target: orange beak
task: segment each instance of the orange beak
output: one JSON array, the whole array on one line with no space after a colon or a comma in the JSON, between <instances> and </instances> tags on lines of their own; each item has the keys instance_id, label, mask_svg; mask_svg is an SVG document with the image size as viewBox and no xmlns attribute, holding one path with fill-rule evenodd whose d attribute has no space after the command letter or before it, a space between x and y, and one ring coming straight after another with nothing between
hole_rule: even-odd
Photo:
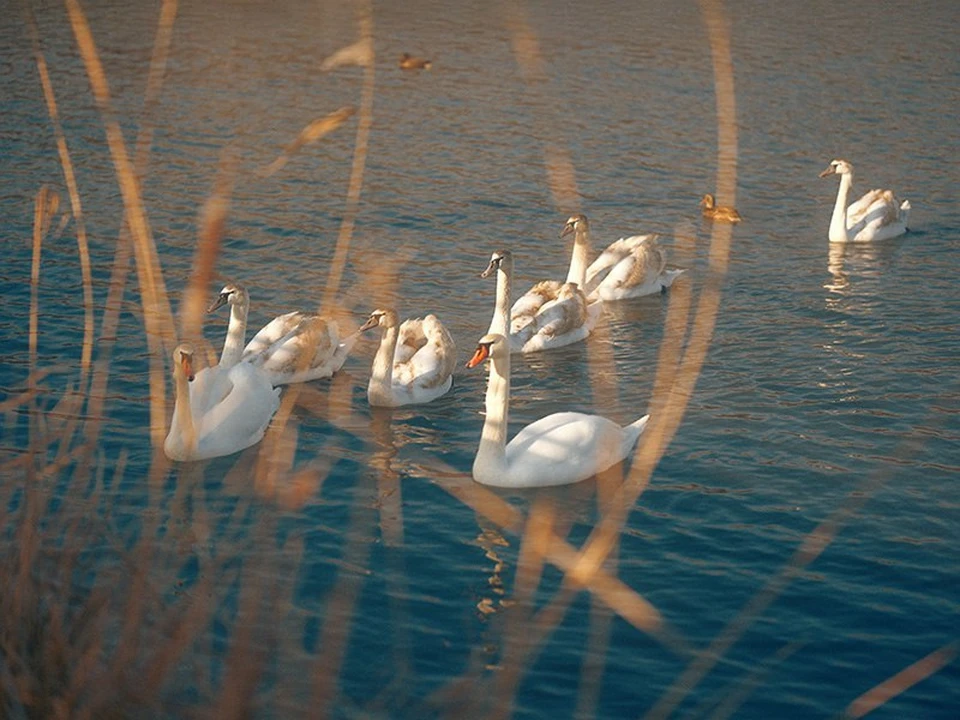
<instances>
[{"instance_id":1,"label":"orange beak","mask_svg":"<svg viewBox=\"0 0 960 720\"><path fill-rule=\"evenodd\" d=\"M466 364L466 368L474 368L488 358L490 354L490 346L486 344L480 344L471 358Z\"/></svg>"}]
</instances>

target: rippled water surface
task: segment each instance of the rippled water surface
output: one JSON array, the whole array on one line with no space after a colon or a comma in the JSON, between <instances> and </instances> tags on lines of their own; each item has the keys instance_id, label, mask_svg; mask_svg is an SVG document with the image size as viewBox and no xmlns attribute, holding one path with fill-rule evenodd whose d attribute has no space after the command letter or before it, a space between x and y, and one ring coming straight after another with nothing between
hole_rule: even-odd
<instances>
[{"instance_id":1,"label":"rippled water surface","mask_svg":"<svg viewBox=\"0 0 960 720\"><path fill-rule=\"evenodd\" d=\"M842 508L852 509L823 553L787 584L682 706L697 716L740 691L737 718L829 718L870 687L957 638L960 597L960 425L958 421L960 184L958 9L953 3L772 3L733 0L729 6L739 132L737 206L746 220L735 229L716 330L685 419L626 524L613 572L652 603L693 647L705 647L792 557L816 527ZM511 246L517 258L517 285L565 274L568 248L556 238L567 214L551 193L544 159L569 153L581 210L590 216L597 244L638 232L659 231L670 249L675 227L690 220L699 240L685 281L698 293L706 277L708 233L696 202L715 187L717 127L713 69L705 27L696 3L535 2L520 6L415 1L374 6L376 69L372 128L360 207L344 282L345 302L359 323L377 302L361 273L403 263L395 301L402 316L437 312L459 344L460 361L452 393L426 408L371 413L364 393L375 343L362 341L334 382L314 382L295 410L298 462L330 470L322 486L286 506L262 497L233 457L171 469L165 492L197 493L211 528L186 554L235 541L224 532L240 497L253 503L243 534L270 520L278 536L242 552L262 583L293 587L273 675L293 674L329 640L324 629L352 619L339 676L339 714L417 717L458 712L454 678L469 678L467 696L490 692L509 635L531 630L509 625L520 542L442 488L464 488L479 437L485 374L461 367L490 320L494 287L478 277L493 249ZM178 13L143 196L174 310L190 276L201 206L213 189L224 150L235 152L238 168L217 273L246 283L253 299L251 324L320 301L343 215L354 150L355 120L297 155L271 179L256 174L312 119L359 101L362 70L317 71L321 60L357 36L353 5L289 1L277 3L186 3ZM581 593L518 680L515 717L637 717L656 704L687 662ZM4 49L0 66L0 226L4 235L1 394L9 400L27 387L33 195L44 182L62 190L63 178L26 27L12 12L0 27ZM587 343L515 361L511 431L557 409L594 409L624 423L647 411L670 295L608 306L601 331ZM37 21L81 195L89 237L99 329L124 208L100 119L63 7L36 7ZM101 451L107 478L122 457L124 480L105 484L111 524L122 536L138 526L150 461L148 355L134 273L130 275L113 354ZM73 223L43 245L39 287L38 365L50 369L40 407L49 409L78 376L84 307ZM125 139L133 147L159 9L154 3L86 3ZM837 181L816 176L836 156L857 167L857 188L890 187L912 203L911 232L896 240L859 247L828 247L826 236ZM888 702L876 718L956 718L960 709L960 671L955 663ZM579 545L596 520L595 481L552 491L557 526ZM525 25L537 41L545 79L523 79L511 33ZM11 458L26 448L26 412L8 411L2 433L2 453ZM402 73L394 63L402 50L433 57L431 72ZM562 577L548 567L536 602L549 602ZM524 511L538 496L524 492L499 495ZM209 319L204 334L215 345L225 329L222 317ZM349 420L335 414L331 396L353 404ZM220 652L214 640L193 657Z\"/></svg>"}]
</instances>

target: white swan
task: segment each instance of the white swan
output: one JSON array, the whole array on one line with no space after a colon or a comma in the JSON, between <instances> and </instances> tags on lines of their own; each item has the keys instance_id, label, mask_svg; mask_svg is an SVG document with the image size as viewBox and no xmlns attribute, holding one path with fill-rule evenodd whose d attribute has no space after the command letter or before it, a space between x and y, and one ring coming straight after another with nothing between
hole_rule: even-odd
<instances>
[{"instance_id":1,"label":"white swan","mask_svg":"<svg viewBox=\"0 0 960 720\"><path fill-rule=\"evenodd\" d=\"M870 190L854 203L847 205L849 195L853 181L853 166L842 158L831 161L830 166L820 173L820 178L835 174L841 175L838 192L828 232L829 242L862 242L894 238L906 232L911 205L907 199L898 204L892 190L876 189Z\"/></svg>"},{"instance_id":2,"label":"white swan","mask_svg":"<svg viewBox=\"0 0 960 720\"><path fill-rule=\"evenodd\" d=\"M480 442L473 466L473 479L482 484L504 487L521 488L568 484L587 479L623 460L633 449L648 420L648 414L624 427L602 416L573 412L558 412L540 419L522 429L510 442L506 442L508 426L511 362L505 336L498 334L489 334L480 339L476 352L467 364L468 368L476 367L488 357L492 359L485 402L486 414Z\"/></svg>"},{"instance_id":3,"label":"white swan","mask_svg":"<svg viewBox=\"0 0 960 720\"><path fill-rule=\"evenodd\" d=\"M576 282L555 283L557 287L553 288L553 281L545 281L537 284L511 308L513 261L512 254L506 250L493 252L489 265L480 275L485 278L496 271L497 277L495 310L488 332L508 335L511 352L529 353L561 347L585 339L595 326L602 308L600 303L589 304Z\"/></svg>"},{"instance_id":4,"label":"white swan","mask_svg":"<svg viewBox=\"0 0 960 720\"><path fill-rule=\"evenodd\" d=\"M329 377L340 369L359 337L358 331L341 339L337 322L313 313L294 311L276 317L259 331L244 348L243 344L249 306L248 292L239 284L231 283L224 286L218 298L207 311L212 312L226 303L231 307L230 321L221 359L221 365L239 362L249 363L265 372L274 386Z\"/></svg>"},{"instance_id":5,"label":"white swan","mask_svg":"<svg viewBox=\"0 0 960 720\"><path fill-rule=\"evenodd\" d=\"M657 293L671 286L676 277L683 273L684 269L667 269L665 252L658 246L656 234L640 235L622 238L612 243L586 268L591 245L588 219L583 213L571 215L560 232L561 237L575 232L575 260L583 263L584 291L590 301L610 301L634 298ZM571 273L576 272L572 261ZM578 256L576 248L582 248Z\"/></svg>"},{"instance_id":6,"label":"white swan","mask_svg":"<svg viewBox=\"0 0 960 720\"><path fill-rule=\"evenodd\" d=\"M429 314L423 318L409 319L399 325L396 311L378 309L373 311L358 332L378 327L382 329L380 343L374 359L367 391L370 406L392 407L430 402L446 393L452 387L452 375L456 359L456 346L451 336L435 315Z\"/></svg>"},{"instance_id":7,"label":"white swan","mask_svg":"<svg viewBox=\"0 0 960 720\"><path fill-rule=\"evenodd\" d=\"M201 370L196 377L209 392L198 392L194 390L193 347L188 344L180 344L173 353L175 404L171 425L164 443L165 454L172 460L183 461L201 460L235 453L259 441L279 405L279 390L272 387L266 375L248 363L239 363L229 368L215 366ZM201 376L210 376L221 375L216 381L203 383Z\"/></svg>"}]
</instances>

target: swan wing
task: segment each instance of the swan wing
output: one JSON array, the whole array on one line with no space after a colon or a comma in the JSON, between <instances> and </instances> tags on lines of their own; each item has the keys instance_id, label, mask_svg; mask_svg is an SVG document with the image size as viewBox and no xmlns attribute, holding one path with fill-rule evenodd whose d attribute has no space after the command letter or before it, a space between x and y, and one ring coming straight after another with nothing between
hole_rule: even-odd
<instances>
[{"instance_id":1,"label":"swan wing","mask_svg":"<svg viewBox=\"0 0 960 720\"><path fill-rule=\"evenodd\" d=\"M243 449L259 441L279 405L279 390L272 387L268 377L249 363L240 363L228 370L231 389L221 401L197 418L197 459L228 455Z\"/></svg>"},{"instance_id":2,"label":"swan wing","mask_svg":"<svg viewBox=\"0 0 960 720\"><path fill-rule=\"evenodd\" d=\"M586 284L584 291L588 296L594 293L603 281L611 274L615 273L619 265L625 262L632 266L631 257L649 242L655 243L657 234L647 234L625 237L611 243L597 259L588 267L586 275ZM620 274L626 271L622 268Z\"/></svg>"},{"instance_id":3,"label":"swan wing","mask_svg":"<svg viewBox=\"0 0 960 720\"><path fill-rule=\"evenodd\" d=\"M242 356L242 361L248 361L253 357L268 350L273 345L294 331L310 314L298 311L294 311L276 317L261 329L256 334L244 348Z\"/></svg>"},{"instance_id":4,"label":"swan wing","mask_svg":"<svg viewBox=\"0 0 960 720\"><path fill-rule=\"evenodd\" d=\"M881 200L882 190L876 189L869 190L863 194L863 197L847 206L847 226L856 225L866 215L870 208L877 200Z\"/></svg>"},{"instance_id":5,"label":"swan wing","mask_svg":"<svg viewBox=\"0 0 960 720\"><path fill-rule=\"evenodd\" d=\"M396 348L394 354L394 364L407 362L428 342L423 327L423 318L412 318L404 321L399 328Z\"/></svg>"},{"instance_id":6,"label":"swan wing","mask_svg":"<svg viewBox=\"0 0 960 720\"><path fill-rule=\"evenodd\" d=\"M535 315L544 304L556 298L563 284L559 281L545 280L537 283L522 296L515 301L510 312L511 320L518 317Z\"/></svg>"},{"instance_id":7,"label":"swan wing","mask_svg":"<svg viewBox=\"0 0 960 720\"><path fill-rule=\"evenodd\" d=\"M342 364L347 352L338 352L341 348L336 323L316 315L304 315L296 326L262 352L250 358L249 362L267 373L274 385L305 381L332 375L340 366L334 367L338 361Z\"/></svg>"},{"instance_id":8,"label":"swan wing","mask_svg":"<svg viewBox=\"0 0 960 720\"><path fill-rule=\"evenodd\" d=\"M606 300L626 299L659 292L665 284L664 279L667 272L665 255L653 236L646 236L644 241L635 245L630 253L614 266L597 286L591 297Z\"/></svg>"},{"instance_id":9,"label":"swan wing","mask_svg":"<svg viewBox=\"0 0 960 720\"><path fill-rule=\"evenodd\" d=\"M584 480L624 459L624 430L616 423L604 417L574 412L560 412L540 419L522 429L506 446L506 481L512 486L530 487L568 484Z\"/></svg>"}]
</instances>

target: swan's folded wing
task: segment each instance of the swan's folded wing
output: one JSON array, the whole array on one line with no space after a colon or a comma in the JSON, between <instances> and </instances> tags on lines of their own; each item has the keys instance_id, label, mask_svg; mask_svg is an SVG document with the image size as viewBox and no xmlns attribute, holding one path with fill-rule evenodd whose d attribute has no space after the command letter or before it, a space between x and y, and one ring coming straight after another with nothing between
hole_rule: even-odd
<instances>
[{"instance_id":1,"label":"swan's folded wing","mask_svg":"<svg viewBox=\"0 0 960 720\"><path fill-rule=\"evenodd\" d=\"M510 311L510 319L536 314L545 303L556 298L563 284L558 281L546 280L537 283L526 293L515 301Z\"/></svg>"},{"instance_id":2,"label":"swan's folded wing","mask_svg":"<svg viewBox=\"0 0 960 720\"><path fill-rule=\"evenodd\" d=\"M336 326L319 316L312 315L303 317L300 323L253 360L254 364L271 373L284 375L307 371L321 366L330 360L339 345Z\"/></svg>"},{"instance_id":3,"label":"swan's folded wing","mask_svg":"<svg viewBox=\"0 0 960 720\"><path fill-rule=\"evenodd\" d=\"M272 388L269 380L264 373L248 363L241 363L229 369L229 377L232 385L231 390L222 401L203 415L198 426L198 443L203 446L203 454L209 457L235 452L258 441L279 406L279 389Z\"/></svg>"},{"instance_id":4,"label":"swan's folded wing","mask_svg":"<svg viewBox=\"0 0 960 720\"><path fill-rule=\"evenodd\" d=\"M414 355L427 341L423 328L423 320L419 318L411 318L403 322L398 329L397 343L394 354L394 364L408 362Z\"/></svg>"},{"instance_id":5,"label":"swan's folded wing","mask_svg":"<svg viewBox=\"0 0 960 720\"><path fill-rule=\"evenodd\" d=\"M618 425L605 417L574 412L561 412L540 419L522 429L506 446L506 463L512 479L529 486L576 482L590 477L623 459L623 429Z\"/></svg>"},{"instance_id":6,"label":"swan's folded wing","mask_svg":"<svg viewBox=\"0 0 960 720\"><path fill-rule=\"evenodd\" d=\"M275 343L287 336L312 314L297 311L293 311L276 317L261 329L256 334L244 348L242 360L249 362L250 358L266 351Z\"/></svg>"},{"instance_id":7,"label":"swan's folded wing","mask_svg":"<svg viewBox=\"0 0 960 720\"><path fill-rule=\"evenodd\" d=\"M847 207L846 214L847 226L850 227L860 222L878 200L882 202L882 190L878 189L874 189L867 192L860 198Z\"/></svg>"}]
</instances>

